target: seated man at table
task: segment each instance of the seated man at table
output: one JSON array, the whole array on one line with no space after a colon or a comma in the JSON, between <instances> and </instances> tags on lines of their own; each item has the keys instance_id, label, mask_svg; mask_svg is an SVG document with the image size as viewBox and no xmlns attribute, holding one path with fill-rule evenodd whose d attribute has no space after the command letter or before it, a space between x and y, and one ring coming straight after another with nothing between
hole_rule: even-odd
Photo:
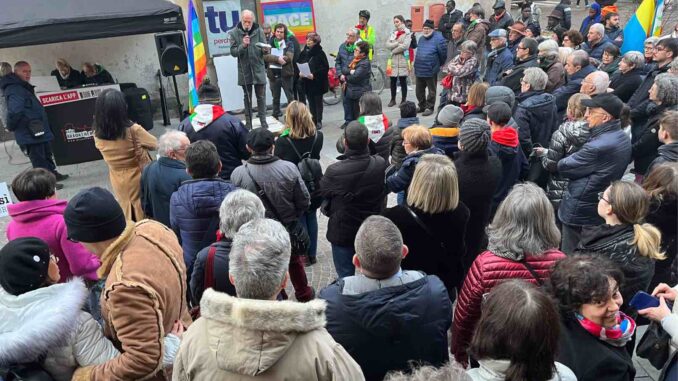
<instances>
[{"instance_id":1,"label":"seated man at table","mask_svg":"<svg viewBox=\"0 0 678 381\"><path fill-rule=\"evenodd\" d=\"M111 84L115 83L115 82L112 76L101 64L87 62L82 64L83 84L88 85L98 85Z\"/></svg>"},{"instance_id":2,"label":"seated man at table","mask_svg":"<svg viewBox=\"0 0 678 381\"><path fill-rule=\"evenodd\" d=\"M65 89L69 89L81 86L83 81L84 76L78 71L72 68L68 62L64 58L59 58L56 62L56 69L51 72L52 76L56 77L59 84L60 88Z\"/></svg>"}]
</instances>

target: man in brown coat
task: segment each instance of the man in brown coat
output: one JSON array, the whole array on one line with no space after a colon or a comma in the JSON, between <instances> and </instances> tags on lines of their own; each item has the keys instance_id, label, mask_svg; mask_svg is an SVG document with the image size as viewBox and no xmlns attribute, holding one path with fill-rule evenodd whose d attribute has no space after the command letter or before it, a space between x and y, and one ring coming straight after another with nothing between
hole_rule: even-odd
<instances>
[{"instance_id":1,"label":"man in brown coat","mask_svg":"<svg viewBox=\"0 0 678 381\"><path fill-rule=\"evenodd\" d=\"M122 353L116 358L105 363L76 370L72 380L79 381L168 380L172 371L163 368L164 336L171 331L175 321L181 321L186 327L191 323L186 304L186 272L181 248L174 233L162 224L147 219L134 224L125 220L122 210L110 192L104 189L96 187L81 191L70 200L64 214L69 240L81 242L85 247L100 258L102 264L97 274L106 281L101 298L101 310L104 321L104 332Z\"/></svg>"},{"instance_id":2,"label":"man in brown coat","mask_svg":"<svg viewBox=\"0 0 678 381\"><path fill-rule=\"evenodd\" d=\"M481 63L481 68L484 69L484 65L485 61L484 56L484 49L482 48L486 43L486 39L490 26L488 22L482 19L482 16L484 12L479 6L474 6L469 11L470 23L465 32L463 40L467 41L470 40L476 43L478 49L477 54L478 62Z\"/></svg>"}]
</instances>

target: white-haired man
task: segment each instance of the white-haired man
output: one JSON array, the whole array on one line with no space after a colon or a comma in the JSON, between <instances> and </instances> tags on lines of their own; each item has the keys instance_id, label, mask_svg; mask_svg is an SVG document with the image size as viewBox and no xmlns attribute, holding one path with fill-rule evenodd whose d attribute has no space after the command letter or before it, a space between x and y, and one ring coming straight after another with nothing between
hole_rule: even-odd
<instances>
[{"instance_id":1,"label":"white-haired man","mask_svg":"<svg viewBox=\"0 0 678 381\"><path fill-rule=\"evenodd\" d=\"M320 298L327 300L327 328L333 338L339 342L360 365L366 378L372 380L383 379L387 372L393 370L408 370L410 361L426 363L437 367L448 361L447 332L451 324L452 306L445 285L438 277L417 271L401 270L401 261L409 253L397 226L388 218L381 216L370 216L362 224L356 235L355 243L356 253L353 257L353 262L360 274L339 279L320 292Z\"/></svg>"},{"instance_id":2,"label":"white-haired man","mask_svg":"<svg viewBox=\"0 0 678 381\"><path fill-rule=\"evenodd\" d=\"M258 115L262 127L267 128L266 117L265 84L266 86L266 70L264 58L264 54L269 53L270 49L261 46L267 43L262 29L255 21L255 14L249 10L243 10L241 14L241 20L236 27L229 32L231 44L230 50L231 56L238 58L238 85L243 88L245 109L247 128L252 129L252 88L256 94Z\"/></svg>"},{"instance_id":3,"label":"white-haired man","mask_svg":"<svg viewBox=\"0 0 678 381\"><path fill-rule=\"evenodd\" d=\"M209 289L202 295L201 308L202 317L194 322L193 328L185 334L174 365L173 380L237 380L250 379L273 380L364 380L360 367L340 345L334 341L325 328L325 301L316 300L306 303L276 301L277 295L286 287L289 276L287 272L290 256L290 239L286 230L279 222L268 219L257 219L242 226L235 235L229 259L229 278L238 293L236 297Z\"/></svg>"},{"instance_id":4,"label":"white-haired man","mask_svg":"<svg viewBox=\"0 0 678 381\"><path fill-rule=\"evenodd\" d=\"M548 82L548 75L540 68L527 68L520 81L521 91L517 98L517 106L514 117L519 127L519 137L523 151L528 158L534 147L548 147L553 133L559 126L555 101L555 96L544 91ZM542 171L545 177L537 180L538 185L546 185L547 177L546 172ZM535 163L541 167L540 162Z\"/></svg>"},{"instance_id":5,"label":"white-haired man","mask_svg":"<svg viewBox=\"0 0 678 381\"><path fill-rule=\"evenodd\" d=\"M610 83L609 75L603 71L595 71L586 76L582 82L580 89L580 93L588 95L592 97L601 94L606 93Z\"/></svg>"},{"instance_id":6,"label":"white-haired man","mask_svg":"<svg viewBox=\"0 0 678 381\"><path fill-rule=\"evenodd\" d=\"M588 53L589 57L599 61L602 60L602 56L605 48L609 45L614 43L605 35L605 28L603 24L597 23L591 26L587 34L587 42L583 44L582 49Z\"/></svg>"},{"instance_id":7,"label":"white-haired man","mask_svg":"<svg viewBox=\"0 0 678 381\"><path fill-rule=\"evenodd\" d=\"M153 162L144 169L141 179L141 199L144 212L147 217L155 220L170 227L170 198L183 182L192 179L186 171L185 157L186 149L191 143L184 132L171 130L159 137L158 149L159 159Z\"/></svg>"}]
</instances>

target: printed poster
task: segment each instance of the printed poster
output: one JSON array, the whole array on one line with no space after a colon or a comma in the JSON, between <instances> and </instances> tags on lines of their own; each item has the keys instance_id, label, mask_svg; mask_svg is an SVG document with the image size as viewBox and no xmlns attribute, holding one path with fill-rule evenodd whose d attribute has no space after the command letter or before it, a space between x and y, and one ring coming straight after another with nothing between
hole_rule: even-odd
<instances>
[{"instance_id":1,"label":"printed poster","mask_svg":"<svg viewBox=\"0 0 678 381\"><path fill-rule=\"evenodd\" d=\"M203 1L204 20L207 36L206 40L210 57L225 55L230 55L230 45L228 32L236 27L240 20L240 11L241 7L240 0L222 0L218 1Z\"/></svg>"},{"instance_id":2,"label":"printed poster","mask_svg":"<svg viewBox=\"0 0 678 381\"><path fill-rule=\"evenodd\" d=\"M262 1L261 8L263 14L264 22L270 24L272 28L279 23L283 23L293 32L301 45L305 44L307 33L315 31L315 20L314 15L313 0L292 0L274 1Z\"/></svg>"},{"instance_id":3,"label":"printed poster","mask_svg":"<svg viewBox=\"0 0 678 381\"><path fill-rule=\"evenodd\" d=\"M7 205L12 204L12 199L6 182L0 182L0 217L6 217L9 215Z\"/></svg>"}]
</instances>

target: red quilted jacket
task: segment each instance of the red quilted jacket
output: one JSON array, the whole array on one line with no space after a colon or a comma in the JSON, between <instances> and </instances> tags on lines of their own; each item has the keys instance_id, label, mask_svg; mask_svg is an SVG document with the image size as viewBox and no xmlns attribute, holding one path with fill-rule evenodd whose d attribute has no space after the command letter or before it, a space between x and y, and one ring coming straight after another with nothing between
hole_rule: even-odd
<instances>
[{"instance_id":1,"label":"red quilted jacket","mask_svg":"<svg viewBox=\"0 0 678 381\"><path fill-rule=\"evenodd\" d=\"M496 256L491 251L485 251L475 259L468 273L458 298L454 315L451 350L457 361L465 365L468 361L467 350L476 326L481 314L481 303L483 295L490 292L494 286L505 280L514 279L521 279L537 285L534 278L524 265L518 262ZM551 249L538 256L527 256L527 261L539 276L542 281L549 278L551 270L556 261L566 257L560 250Z\"/></svg>"}]
</instances>

